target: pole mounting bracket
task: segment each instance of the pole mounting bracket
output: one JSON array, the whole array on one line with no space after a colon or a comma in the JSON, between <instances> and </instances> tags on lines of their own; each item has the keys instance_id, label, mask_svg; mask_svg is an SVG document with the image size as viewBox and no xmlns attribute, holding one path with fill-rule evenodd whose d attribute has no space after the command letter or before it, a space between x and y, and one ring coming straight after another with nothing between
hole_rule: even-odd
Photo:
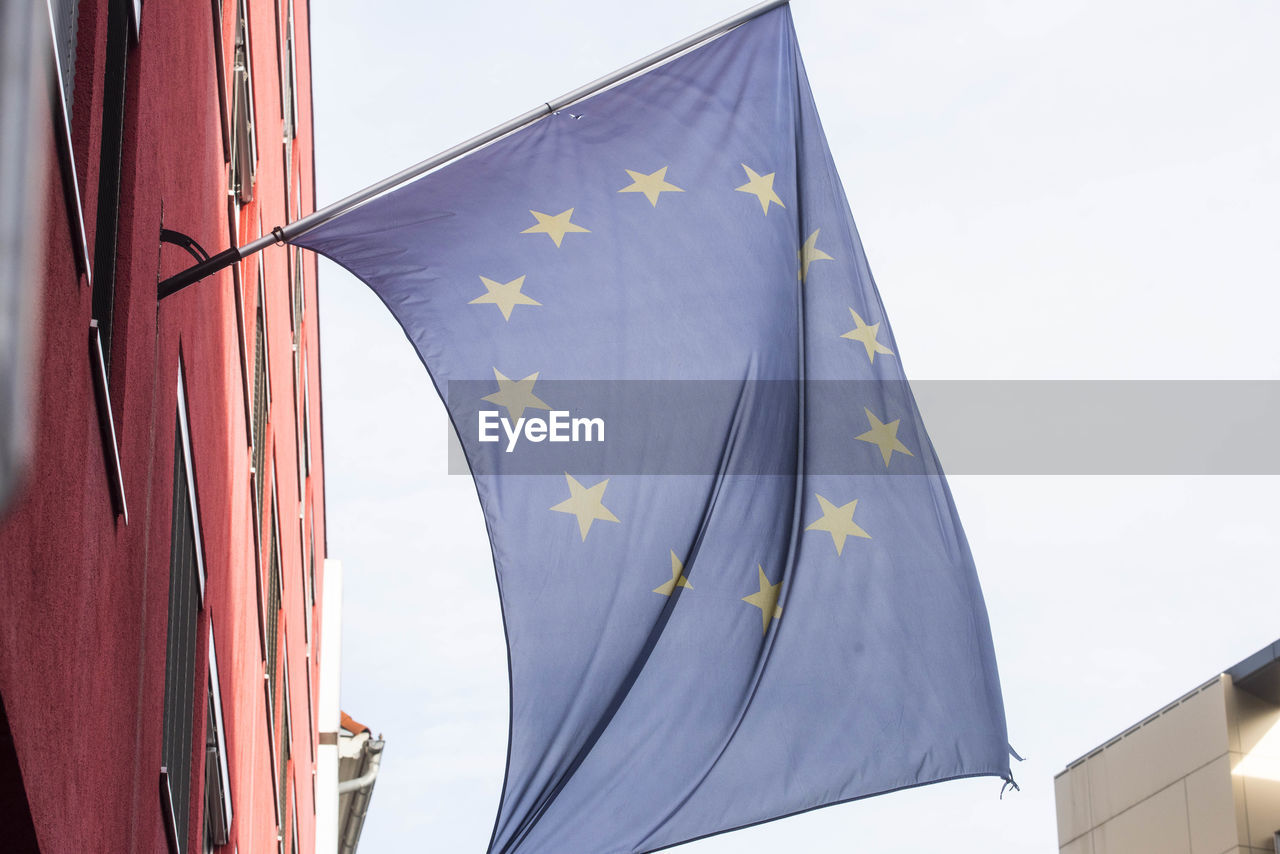
<instances>
[{"instance_id":1,"label":"pole mounting bracket","mask_svg":"<svg viewBox=\"0 0 1280 854\"><path fill-rule=\"evenodd\" d=\"M186 234L167 228L162 228L160 232L160 242L178 246L186 251L198 262L203 262L209 260L209 255L198 242Z\"/></svg>"}]
</instances>

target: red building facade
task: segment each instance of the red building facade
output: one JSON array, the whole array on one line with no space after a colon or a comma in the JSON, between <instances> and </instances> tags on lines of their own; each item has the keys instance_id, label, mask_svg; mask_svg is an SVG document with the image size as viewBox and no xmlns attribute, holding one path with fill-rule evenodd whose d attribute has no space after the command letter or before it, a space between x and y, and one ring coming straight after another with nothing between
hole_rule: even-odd
<instances>
[{"instance_id":1,"label":"red building facade","mask_svg":"<svg viewBox=\"0 0 1280 854\"><path fill-rule=\"evenodd\" d=\"M324 648L317 617L324 585L325 515L315 258L290 247L275 247L159 302L157 282L191 265L200 253L242 244L315 208L307 3L302 0L40 0L31 5L31 34L52 48L32 61L40 92L31 113L34 143L44 155L44 211L28 223L41 316L32 356L31 448L25 477L0 513L0 850L46 852L313 851L315 843L318 662Z\"/></svg>"}]
</instances>

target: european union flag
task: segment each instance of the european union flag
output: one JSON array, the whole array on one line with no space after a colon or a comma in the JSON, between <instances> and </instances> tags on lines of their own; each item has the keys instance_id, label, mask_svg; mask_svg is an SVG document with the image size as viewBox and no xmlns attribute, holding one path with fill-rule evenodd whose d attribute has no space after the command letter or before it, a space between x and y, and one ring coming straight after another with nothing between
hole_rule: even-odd
<instances>
[{"instance_id":1,"label":"european union flag","mask_svg":"<svg viewBox=\"0 0 1280 854\"><path fill-rule=\"evenodd\" d=\"M473 472L490 535L508 640L512 706L507 773L490 852L641 852L843 801L937 781L979 775L1010 776L1004 712L985 605L956 510L902 372L898 353L817 116L785 6L682 56L554 115L317 228L295 241L337 261L374 289L397 318L446 400Z\"/></svg>"}]
</instances>

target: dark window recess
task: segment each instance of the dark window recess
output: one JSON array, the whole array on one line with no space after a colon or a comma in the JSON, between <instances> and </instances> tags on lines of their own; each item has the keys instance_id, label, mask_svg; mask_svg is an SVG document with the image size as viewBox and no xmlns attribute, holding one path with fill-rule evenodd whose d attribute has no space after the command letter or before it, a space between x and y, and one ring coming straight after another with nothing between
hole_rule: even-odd
<instances>
[{"instance_id":1,"label":"dark window recess","mask_svg":"<svg viewBox=\"0 0 1280 854\"><path fill-rule=\"evenodd\" d=\"M304 670L306 682L305 686L308 712L307 721L307 740L309 756L314 765L315 759L316 738L311 737L311 733L315 731L314 713L312 703L312 696L311 659L309 651L304 661L305 665Z\"/></svg>"},{"instance_id":2,"label":"dark window recess","mask_svg":"<svg viewBox=\"0 0 1280 854\"><path fill-rule=\"evenodd\" d=\"M277 530L278 519L275 499L273 493L270 520L270 540L268 566L267 636L266 640L267 656L266 674L267 678L268 723L274 740L277 761L276 776L277 810L282 808L286 785L285 772L288 756L286 716L287 690L281 691L280 653L281 645L280 629L282 601L281 576ZM284 812L278 811L277 815L281 828L284 824Z\"/></svg>"},{"instance_id":3,"label":"dark window recess","mask_svg":"<svg viewBox=\"0 0 1280 854\"><path fill-rule=\"evenodd\" d=\"M272 715L276 706L276 698L278 691L278 656L281 598L280 571L278 557L278 543L276 533L276 511L273 505L271 516L267 616L267 674Z\"/></svg>"},{"instance_id":4,"label":"dark window recess","mask_svg":"<svg viewBox=\"0 0 1280 854\"><path fill-rule=\"evenodd\" d=\"M297 121L296 62L294 35L294 13L293 0L286 0L287 10L285 41L285 66L283 78L282 107L284 122L284 133L286 142L296 137Z\"/></svg>"},{"instance_id":5,"label":"dark window recess","mask_svg":"<svg viewBox=\"0 0 1280 854\"><path fill-rule=\"evenodd\" d=\"M303 289L304 283L303 279L301 249L295 252L292 274L290 280L292 327L292 340L295 398L300 389L301 351L302 339L302 324L304 304Z\"/></svg>"},{"instance_id":6,"label":"dark window recess","mask_svg":"<svg viewBox=\"0 0 1280 854\"><path fill-rule=\"evenodd\" d=\"M281 147L283 173L283 187L285 202L285 224L291 223L290 215L292 206L289 202L292 192L292 141L286 138Z\"/></svg>"},{"instance_id":7,"label":"dark window recess","mask_svg":"<svg viewBox=\"0 0 1280 854\"><path fill-rule=\"evenodd\" d=\"M92 278L92 262L85 229L85 215L72 130L78 43L79 0L49 0L45 2L4 3L0 10L0 26L5 44L0 50L3 59L4 95L0 97L5 113L0 124L6 130L28 127L39 123L31 114L38 107L40 86L32 85L36 76L43 78L46 70L44 63L50 58L50 92L53 96L54 130L64 200L69 223L77 270L89 282ZM20 167L0 181L5 185L6 203L18 209L24 207L31 190L14 177L27 175L27 184L34 183L34 170ZM0 151L11 151L4 158L21 160L26 149L35 142L22 133L6 133L0 146ZM49 21L52 31L52 51L48 55L49 43L34 36L44 28L39 23L34 31L30 25L41 20ZM10 263L22 260L24 253L8 252Z\"/></svg>"},{"instance_id":8,"label":"dark window recess","mask_svg":"<svg viewBox=\"0 0 1280 854\"><path fill-rule=\"evenodd\" d=\"M255 318L252 439L253 447L253 469L255 477L255 525L259 534L258 541L261 542L261 524L265 478L265 455L266 445L265 432L268 415L268 400L266 358L265 319L260 290L259 302Z\"/></svg>"},{"instance_id":9,"label":"dark window recess","mask_svg":"<svg viewBox=\"0 0 1280 854\"><path fill-rule=\"evenodd\" d=\"M287 773L289 760L291 756L290 742L291 738L287 709L282 709L280 716L281 722L281 737L279 741L279 761L278 778L280 782L278 789L279 795L279 814L283 825L288 794L290 790ZM284 702L288 704L288 691L285 692Z\"/></svg>"},{"instance_id":10,"label":"dark window recess","mask_svg":"<svg viewBox=\"0 0 1280 854\"><path fill-rule=\"evenodd\" d=\"M203 851L207 854L229 841L233 812L230 785L230 778L215 644L211 626L208 641L209 653L208 702L206 706L206 724L204 794Z\"/></svg>"},{"instance_id":11,"label":"dark window recess","mask_svg":"<svg viewBox=\"0 0 1280 854\"><path fill-rule=\"evenodd\" d=\"M56 56L61 79L63 101L69 119L73 108L78 28L78 0L50 0L50 7L52 15Z\"/></svg>"},{"instance_id":12,"label":"dark window recess","mask_svg":"<svg viewBox=\"0 0 1280 854\"><path fill-rule=\"evenodd\" d=\"M206 724L205 786L204 821L202 838L203 846L203 854L212 854L218 844L216 822L218 777L215 765L217 758L217 749L215 733L215 724L212 705L209 705Z\"/></svg>"},{"instance_id":13,"label":"dark window recess","mask_svg":"<svg viewBox=\"0 0 1280 854\"><path fill-rule=\"evenodd\" d=\"M196 547L185 462L181 442L181 425L176 423L170 570L170 586L161 762L167 773L169 790L172 797L173 826L180 843L187 839L191 794L194 693L196 681L196 632L200 605L196 561Z\"/></svg>"},{"instance_id":14,"label":"dark window recess","mask_svg":"<svg viewBox=\"0 0 1280 854\"><path fill-rule=\"evenodd\" d=\"M301 250L295 250L291 281L293 336L293 384L295 415L295 445L299 494L303 494L303 480L306 464L304 459L303 424L301 416L302 384L302 330L304 307L304 284Z\"/></svg>"},{"instance_id":15,"label":"dark window recess","mask_svg":"<svg viewBox=\"0 0 1280 854\"><path fill-rule=\"evenodd\" d=\"M303 432L305 475L311 475L311 428L309 415L310 411L309 394L309 375L304 362L303 383Z\"/></svg>"},{"instance_id":16,"label":"dark window recess","mask_svg":"<svg viewBox=\"0 0 1280 854\"><path fill-rule=\"evenodd\" d=\"M213 38L221 136L224 161L230 158L230 138L227 93L227 76L226 72L223 33L224 10L222 0L212 0L212 30Z\"/></svg>"},{"instance_id":17,"label":"dark window recess","mask_svg":"<svg viewBox=\"0 0 1280 854\"><path fill-rule=\"evenodd\" d=\"M223 830L223 798L221 792L222 785L219 773L220 755L212 692L207 709L206 731L204 823L202 836L204 853L209 854L216 846L227 843L227 837Z\"/></svg>"},{"instance_id":18,"label":"dark window recess","mask_svg":"<svg viewBox=\"0 0 1280 854\"><path fill-rule=\"evenodd\" d=\"M289 814L285 812L285 806L296 799L289 773L289 761L291 757L291 738L292 730L290 710L291 698L287 666L282 675L283 687L279 731L277 742L280 746L278 774L279 785L278 789L279 841L279 851L284 851L288 831L292 830L292 835L296 840L296 802L293 806L292 815L295 820L291 828L288 822ZM287 654L287 642L284 646Z\"/></svg>"},{"instance_id":19,"label":"dark window recess","mask_svg":"<svg viewBox=\"0 0 1280 854\"><path fill-rule=\"evenodd\" d=\"M110 364L113 343L112 324L119 229L119 212L122 183L128 52L130 37L131 0L110 0L108 6L98 198L93 270L92 317L98 321L106 363Z\"/></svg>"},{"instance_id":20,"label":"dark window recess","mask_svg":"<svg viewBox=\"0 0 1280 854\"><path fill-rule=\"evenodd\" d=\"M304 305L304 291L305 283L304 279L302 249L295 249L293 285L293 342L296 354L300 353L301 347L301 336Z\"/></svg>"},{"instance_id":21,"label":"dark window recess","mask_svg":"<svg viewBox=\"0 0 1280 854\"><path fill-rule=\"evenodd\" d=\"M304 616L303 624L304 632L304 641L309 644L311 630L312 610L308 604L308 593L309 585L307 575L308 568L306 534L304 516L300 514L298 522L298 542L300 549L299 554L300 558L297 565L299 572L301 584L300 588L303 592Z\"/></svg>"},{"instance_id":22,"label":"dark window recess","mask_svg":"<svg viewBox=\"0 0 1280 854\"><path fill-rule=\"evenodd\" d=\"M253 201L257 155L252 87L252 74L249 56L249 32L244 0L237 2L237 17L232 77L231 153L230 162L230 191L238 203L244 204Z\"/></svg>"},{"instance_id":23,"label":"dark window recess","mask_svg":"<svg viewBox=\"0 0 1280 854\"><path fill-rule=\"evenodd\" d=\"M316 600L315 589L315 546L314 527L309 532L309 580L311 605L314 606Z\"/></svg>"}]
</instances>

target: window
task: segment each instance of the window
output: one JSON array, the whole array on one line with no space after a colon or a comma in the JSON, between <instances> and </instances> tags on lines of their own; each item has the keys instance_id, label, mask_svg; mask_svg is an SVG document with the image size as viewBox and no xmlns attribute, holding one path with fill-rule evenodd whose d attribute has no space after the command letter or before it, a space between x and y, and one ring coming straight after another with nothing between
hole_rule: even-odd
<instances>
[{"instance_id":1,"label":"window","mask_svg":"<svg viewBox=\"0 0 1280 854\"><path fill-rule=\"evenodd\" d=\"M304 639L309 645L311 636L312 609L309 605L306 591L308 586L307 571L307 548L305 526L305 511L300 504L298 523L300 555L298 567L303 594L304 630Z\"/></svg>"},{"instance_id":2,"label":"window","mask_svg":"<svg viewBox=\"0 0 1280 854\"><path fill-rule=\"evenodd\" d=\"M265 270L259 253L257 284L257 307L255 315L254 340L254 352L253 407L251 441L253 445L252 472L254 483L254 498L255 530L260 550L262 539L261 525L264 512L263 498L264 494L266 454L266 429L269 418L270 398L265 305Z\"/></svg>"},{"instance_id":3,"label":"window","mask_svg":"<svg viewBox=\"0 0 1280 854\"><path fill-rule=\"evenodd\" d=\"M54 55L55 65L58 74L63 106L69 119L74 103L74 93L79 5L78 0L49 0L49 8L53 30Z\"/></svg>"},{"instance_id":4,"label":"window","mask_svg":"<svg viewBox=\"0 0 1280 854\"><path fill-rule=\"evenodd\" d=\"M249 27L245 0L237 0L237 10L232 77L231 151L229 191L239 204L252 202L256 173L257 154Z\"/></svg>"},{"instance_id":5,"label":"window","mask_svg":"<svg viewBox=\"0 0 1280 854\"><path fill-rule=\"evenodd\" d=\"M224 48L226 41L224 33L224 13L223 0L212 0L212 27L219 108L220 127L224 160L230 161L230 139L226 69L227 59Z\"/></svg>"},{"instance_id":6,"label":"window","mask_svg":"<svg viewBox=\"0 0 1280 854\"><path fill-rule=\"evenodd\" d=\"M315 570L315 549L314 520L312 519L308 531L309 541L308 556L309 566L308 570L310 585L310 605L314 607L316 601Z\"/></svg>"},{"instance_id":7,"label":"window","mask_svg":"<svg viewBox=\"0 0 1280 854\"><path fill-rule=\"evenodd\" d=\"M315 748L317 739L312 698L312 659L309 643L308 649L304 661L304 673L306 678L305 687L307 703L307 740L310 758L313 765L314 774Z\"/></svg>"},{"instance_id":8,"label":"window","mask_svg":"<svg viewBox=\"0 0 1280 854\"><path fill-rule=\"evenodd\" d=\"M261 517L263 483L263 470L265 462L265 430L268 404L266 386L265 324L262 317L262 308L260 303L255 317L254 338L254 364L252 438L253 450L252 466L255 479L255 517ZM260 533L260 519L256 519L258 527Z\"/></svg>"},{"instance_id":9,"label":"window","mask_svg":"<svg viewBox=\"0 0 1280 854\"><path fill-rule=\"evenodd\" d=\"M298 118L296 70L297 64L295 46L294 1L286 0L285 65L282 92L282 101L285 135L286 140L296 138Z\"/></svg>"},{"instance_id":10,"label":"window","mask_svg":"<svg viewBox=\"0 0 1280 854\"><path fill-rule=\"evenodd\" d=\"M243 410L248 447L253 445L253 403L251 394L252 366L250 362L249 337L247 324L246 285L245 262L231 266L232 273L242 398ZM232 235L232 242L238 239L238 235Z\"/></svg>"},{"instance_id":11,"label":"window","mask_svg":"<svg viewBox=\"0 0 1280 854\"><path fill-rule=\"evenodd\" d=\"M285 204L285 224L291 222L289 215L292 206L289 202L293 192L293 167L292 140L286 138L281 147L283 187L283 193Z\"/></svg>"},{"instance_id":12,"label":"window","mask_svg":"<svg viewBox=\"0 0 1280 854\"><path fill-rule=\"evenodd\" d=\"M102 118L93 268L95 272L92 287L92 316L97 321L106 360L110 364L114 345L113 326L120 206L125 170L125 131L128 55L133 33L131 21L133 0L108 0L106 52L104 71Z\"/></svg>"},{"instance_id":13,"label":"window","mask_svg":"<svg viewBox=\"0 0 1280 854\"><path fill-rule=\"evenodd\" d=\"M90 345L99 424L107 450L108 470L117 512L128 521L122 470L120 466L114 418L111 409L110 383L112 354L117 348L113 324L120 204L125 163L126 88L129 50L132 34L130 9L132 0L107 0L106 43L103 79L95 234L92 265L91 292ZM58 73L67 72L59 87L67 136L63 180L68 206L81 222L73 224L73 234L78 226L83 238L83 224L74 160L70 147L71 105L74 95L75 22L79 5L73 0L51 0L50 10L54 26ZM85 254L84 271L89 272L88 245L81 239Z\"/></svg>"},{"instance_id":14,"label":"window","mask_svg":"<svg viewBox=\"0 0 1280 854\"><path fill-rule=\"evenodd\" d=\"M279 557L279 544L277 536L277 520L275 503L273 494L271 513L270 544L268 572L267 623L267 657L266 672L271 708L275 709L278 684L280 618L282 605L282 583Z\"/></svg>"},{"instance_id":15,"label":"window","mask_svg":"<svg viewBox=\"0 0 1280 854\"><path fill-rule=\"evenodd\" d=\"M196 669L197 628L205 581L202 544L181 363L179 364L178 409L175 423L174 472L172 500L169 602L161 760L161 797L171 849L176 851L187 838L191 796L191 767Z\"/></svg>"},{"instance_id":16,"label":"window","mask_svg":"<svg viewBox=\"0 0 1280 854\"><path fill-rule=\"evenodd\" d=\"M266 475L266 427L269 405L269 391L263 298L264 289L260 264L248 266L259 271L255 289L257 296L251 345L247 344L251 334L244 325L240 325L240 333L246 345L252 347L252 364L245 362L243 392L248 439L251 452L250 465L250 519L258 570L254 573L259 636L263 662L267 657L267 614L266 591L262 569L263 553L263 487ZM237 311L241 313L243 304L247 301L247 294L237 287ZM233 269L237 271L237 285L252 273L242 276L244 265L236 265Z\"/></svg>"},{"instance_id":17,"label":"window","mask_svg":"<svg viewBox=\"0 0 1280 854\"><path fill-rule=\"evenodd\" d=\"M303 439L304 461L304 473L309 476L311 472L311 436L309 390L309 373L306 369L306 362L304 353L303 366Z\"/></svg>"},{"instance_id":18,"label":"window","mask_svg":"<svg viewBox=\"0 0 1280 854\"><path fill-rule=\"evenodd\" d=\"M63 190L71 222L70 228L75 245L77 264L83 274L89 278L91 269L82 203L72 140L72 117L74 104L79 7L78 0L48 0L47 11L52 32L53 69L57 95L55 110L57 123L56 133L62 171Z\"/></svg>"},{"instance_id":19,"label":"window","mask_svg":"<svg viewBox=\"0 0 1280 854\"><path fill-rule=\"evenodd\" d=\"M208 854L217 846L227 844L233 815L230 788L230 782L221 697L213 629L211 623L208 639L209 688L208 692L205 767L204 851Z\"/></svg>"},{"instance_id":20,"label":"window","mask_svg":"<svg viewBox=\"0 0 1280 854\"><path fill-rule=\"evenodd\" d=\"M293 144L297 131L296 63L294 43L293 0L276 0L276 20L277 52L280 74L280 104L283 129L281 151L283 162L282 174L284 183L285 217L288 222L293 209L291 202L293 191L294 157Z\"/></svg>"},{"instance_id":21,"label":"window","mask_svg":"<svg viewBox=\"0 0 1280 854\"><path fill-rule=\"evenodd\" d=\"M293 344L295 354L300 352L301 346L302 324L305 305L305 283L304 279L302 250L295 248L294 256L293 273L291 280L292 306ZM295 365L298 357L295 355Z\"/></svg>"},{"instance_id":22,"label":"window","mask_svg":"<svg viewBox=\"0 0 1280 854\"><path fill-rule=\"evenodd\" d=\"M285 806L292 792L289 783L289 761L291 757L291 724L290 701L287 660L287 643L284 644L286 662L283 672L283 686L282 707L279 717L279 732L278 777L279 783L278 792L279 800L278 805L282 835L285 824Z\"/></svg>"},{"instance_id":23,"label":"window","mask_svg":"<svg viewBox=\"0 0 1280 854\"><path fill-rule=\"evenodd\" d=\"M301 249L295 249L290 280L292 325L293 331L293 368L295 417L295 444L297 455L297 474L299 494L303 494L303 478L306 465L304 458L301 381L302 363L302 328L305 303L304 291L305 285L303 274Z\"/></svg>"},{"instance_id":24,"label":"window","mask_svg":"<svg viewBox=\"0 0 1280 854\"><path fill-rule=\"evenodd\" d=\"M177 414L183 475L185 479L186 499L190 514L191 534L195 549L194 557L199 587L199 595L202 604L206 578L203 549L202 534L199 518L190 426L188 415L188 402L186 398L183 363L179 360L177 395Z\"/></svg>"},{"instance_id":25,"label":"window","mask_svg":"<svg viewBox=\"0 0 1280 854\"><path fill-rule=\"evenodd\" d=\"M270 516L266 619L266 669L265 674L268 729L273 749L273 775L276 786L277 825L283 829L286 780L285 773L289 756L287 656L287 645L282 625L283 613L282 573L276 489L273 470Z\"/></svg>"}]
</instances>

